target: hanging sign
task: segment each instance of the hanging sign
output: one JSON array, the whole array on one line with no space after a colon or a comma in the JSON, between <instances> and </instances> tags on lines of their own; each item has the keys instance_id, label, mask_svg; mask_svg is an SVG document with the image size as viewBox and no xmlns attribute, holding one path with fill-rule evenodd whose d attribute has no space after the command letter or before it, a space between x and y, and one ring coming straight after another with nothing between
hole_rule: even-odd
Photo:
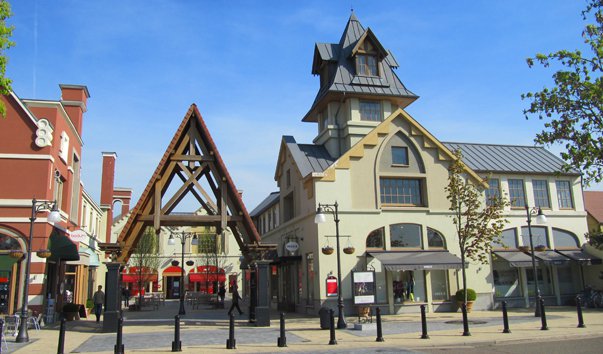
<instances>
[{"instance_id":1,"label":"hanging sign","mask_svg":"<svg viewBox=\"0 0 603 354\"><path fill-rule=\"evenodd\" d=\"M354 271L352 272L353 294L353 298L354 304L375 304L375 275L374 271Z\"/></svg>"},{"instance_id":2,"label":"hanging sign","mask_svg":"<svg viewBox=\"0 0 603 354\"><path fill-rule=\"evenodd\" d=\"M299 245L298 243L294 241L291 241L286 244L285 245L285 249L290 252L295 252L299 249Z\"/></svg>"},{"instance_id":3,"label":"hanging sign","mask_svg":"<svg viewBox=\"0 0 603 354\"><path fill-rule=\"evenodd\" d=\"M326 280L326 292L327 292L326 296L329 297L334 297L338 295L338 293L337 278L334 276L328 276Z\"/></svg>"},{"instance_id":4,"label":"hanging sign","mask_svg":"<svg viewBox=\"0 0 603 354\"><path fill-rule=\"evenodd\" d=\"M80 229L81 230L75 230L69 233L69 238L74 242L85 242L88 238L88 234L84 231Z\"/></svg>"}]
</instances>

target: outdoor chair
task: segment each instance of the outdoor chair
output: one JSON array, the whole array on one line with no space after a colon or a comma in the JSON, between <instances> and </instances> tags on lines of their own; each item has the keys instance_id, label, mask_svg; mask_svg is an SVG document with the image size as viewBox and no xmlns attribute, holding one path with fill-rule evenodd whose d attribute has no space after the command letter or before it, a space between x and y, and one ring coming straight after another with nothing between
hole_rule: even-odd
<instances>
[{"instance_id":1,"label":"outdoor chair","mask_svg":"<svg viewBox=\"0 0 603 354\"><path fill-rule=\"evenodd\" d=\"M18 315L8 315L4 317L4 336L9 335L13 336L17 336L19 325L20 320Z\"/></svg>"}]
</instances>

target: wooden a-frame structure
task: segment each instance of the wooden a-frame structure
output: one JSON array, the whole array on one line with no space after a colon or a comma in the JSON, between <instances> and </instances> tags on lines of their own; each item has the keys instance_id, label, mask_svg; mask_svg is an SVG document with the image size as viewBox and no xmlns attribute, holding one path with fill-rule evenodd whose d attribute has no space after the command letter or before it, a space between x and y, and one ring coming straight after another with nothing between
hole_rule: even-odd
<instances>
[{"instance_id":1,"label":"wooden a-frame structure","mask_svg":"<svg viewBox=\"0 0 603 354\"><path fill-rule=\"evenodd\" d=\"M247 260L261 258L264 251L275 247L260 245L260 237L242 201L241 197L195 104L192 104L186 114L136 205L133 209L117 240L122 251L117 260L122 263L128 260L147 226L153 226L157 234L163 226L215 226L219 233L228 228L232 231L241 251ZM171 213L189 193L197 200L204 213ZM165 195L176 176L183 184L171 195ZM205 190L200 181L205 178Z\"/></svg>"}]
</instances>

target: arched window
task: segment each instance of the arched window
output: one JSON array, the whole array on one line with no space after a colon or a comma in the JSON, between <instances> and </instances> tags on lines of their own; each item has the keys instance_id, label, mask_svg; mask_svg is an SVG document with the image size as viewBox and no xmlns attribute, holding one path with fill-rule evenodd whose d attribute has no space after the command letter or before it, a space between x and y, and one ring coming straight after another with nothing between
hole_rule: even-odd
<instances>
[{"instance_id":1,"label":"arched window","mask_svg":"<svg viewBox=\"0 0 603 354\"><path fill-rule=\"evenodd\" d=\"M13 250L22 250L22 248L18 240L5 234L0 234L0 250L4 251Z\"/></svg>"},{"instance_id":2,"label":"arched window","mask_svg":"<svg viewBox=\"0 0 603 354\"><path fill-rule=\"evenodd\" d=\"M428 244L429 248L446 248L446 244L443 235L439 232L433 229L429 228L427 228Z\"/></svg>"},{"instance_id":3,"label":"arched window","mask_svg":"<svg viewBox=\"0 0 603 354\"><path fill-rule=\"evenodd\" d=\"M507 229L502 231L500 238L498 241L492 241L492 247L495 248L508 248L513 249L517 248L516 228L512 228L511 229Z\"/></svg>"},{"instance_id":4,"label":"arched window","mask_svg":"<svg viewBox=\"0 0 603 354\"><path fill-rule=\"evenodd\" d=\"M384 247L384 227L377 229L370 232L366 239L366 248L374 248L383 249Z\"/></svg>"},{"instance_id":5,"label":"arched window","mask_svg":"<svg viewBox=\"0 0 603 354\"><path fill-rule=\"evenodd\" d=\"M390 243L391 247L400 248L422 248L422 235L421 226L416 224L394 224L390 226L390 236L391 240Z\"/></svg>"},{"instance_id":6,"label":"arched window","mask_svg":"<svg viewBox=\"0 0 603 354\"><path fill-rule=\"evenodd\" d=\"M536 226L531 227L533 246L536 247L542 244L548 248L550 248L548 241L548 232L546 227ZM525 247L530 245L529 236L529 231L528 227L522 227L521 229L522 243Z\"/></svg>"},{"instance_id":7,"label":"arched window","mask_svg":"<svg viewBox=\"0 0 603 354\"><path fill-rule=\"evenodd\" d=\"M553 237L554 245L556 249L561 248L575 248L579 247L579 242L576 236L572 233L568 231L559 229L553 228Z\"/></svg>"}]
</instances>

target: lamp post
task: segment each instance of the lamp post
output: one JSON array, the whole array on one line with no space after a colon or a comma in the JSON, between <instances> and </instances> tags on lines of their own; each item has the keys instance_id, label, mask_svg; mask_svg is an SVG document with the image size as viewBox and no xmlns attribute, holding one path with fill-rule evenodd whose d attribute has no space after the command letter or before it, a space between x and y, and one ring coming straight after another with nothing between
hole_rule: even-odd
<instances>
[{"instance_id":1,"label":"lamp post","mask_svg":"<svg viewBox=\"0 0 603 354\"><path fill-rule=\"evenodd\" d=\"M536 224L542 224L546 223L546 217L543 212L541 208L537 207L529 208L526 204L525 208L527 216L528 231L529 235L530 246L531 260L532 264L534 281L535 301L535 317L540 317L540 309L539 305L540 293L538 282L534 251L533 238L531 226L531 219L532 215L536 215Z\"/></svg>"},{"instance_id":2,"label":"lamp post","mask_svg":"<svg viewBox=\"0 0 603 354\"><path fill-rule=\"evenodd\" d=\"M15 340L18 343L29 342L27 323L28 317L28 302L29 282L31 262L32 246L34 223L37 218L37 214L42 211L50 209L51 210L47 218L49 222L55 223L61 221L61 216L56 201L39 201L34 198L32 202L29 237L26 241L26 245L27 249L26 254L25 273L22 305L20 319L20 324L18 334Z\"/></svg>"},{"instance_id":3,"label":"lamp post","mask_svg":"<svg viewBox=\"0 0 603 354\"><path fill-rule=\"evenodd\" d=\"M326 222L326 218L325 211L333 214L336 228L337 268L337 272L338 276L337 281L338 305L338 317L337 328L342 329L347 327L344 312L344 305L342 296L341 281L341 267L340 244L339 226L338 207L338 203L336 202L333 204L323 204L319 203L315 217L315 223L318 224Z\"/></svg>"},{"instance_id":4,"label":"lamp post","mask_svg":"<svg viewBox=\"0 0 603 354\"><path fill-rule=\"evenodd\" d=\"M179 315L186 315L184 304L184 260L185 244L187 239L192 238L191 243L193 245L198 245L198 239L196 233L189 233L183 232L179 234L176 234L176 237L180 239L182 247L181 258L181 263L182 269L181 267L180 296L180 302ZM168 245L175 245L175 241L174 234L170 234L168 241Z\"/></svg>"}]
</instances>

